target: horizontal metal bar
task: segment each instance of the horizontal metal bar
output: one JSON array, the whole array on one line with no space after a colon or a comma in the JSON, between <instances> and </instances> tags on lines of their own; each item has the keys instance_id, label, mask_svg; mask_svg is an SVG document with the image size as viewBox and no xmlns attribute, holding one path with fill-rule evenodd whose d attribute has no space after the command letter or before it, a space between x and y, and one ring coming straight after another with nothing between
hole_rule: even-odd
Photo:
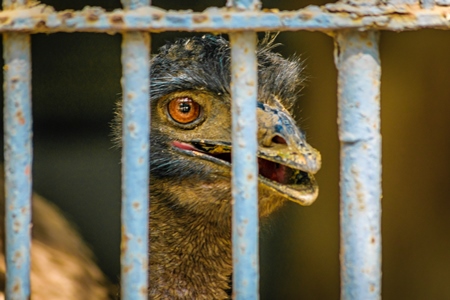
<instances>
[{"instance_id":1,"label":"horizontal metal bar","mask_svg":"<svg viewBox=\"0 0 450 300\"><path fill-rule=\"evenodd\" d=\"M231 62L232 80L231 84L232 100L232 143L233 147L232 156L232 184L233 206L232 231L233 259L233 298L237 300L254 300L259 299L259 260L258 237L258 168L256 155L257 151L257 129L258 125L256 112L257 104L257 70L256 47L257 40L255 32L244 32L242 33L230 34L231 52Z\"/></svg>"},{"instance_id":2,"label":"horizontal metal bar","mask_svg":"<svg viewBox=\"0 0 450 300\"><path fill-rule=\"evenodd\" d=\"M150 32L173 31L203 31L224 32L253 31L294 31L298 30L321 31L330 31L348 29L368 30L372 29L398 31L423 29L421 28L450 29L450 6L434 6L432 10L421 9L419 5L410 5L356 6L338 3L333 3L321 7L311 6L295 11L285 11L267 10L262 12L256 11L231 11L219 8L210 8L203 12L177 11L167 11L153 7L143 7L132 11L116 10L112 12L107 12L97 7L88 7L80 11L69 10L56 12L49 6L39 5L32 8L0 12L0 32L21 31L33 33L71 32L105 32L109 33L129 31L146 31Z\"/></svg>"},{"instance_id":3,"label":"horizontal metal bar","mask_svg":"<svg viewBox=\"0 0 450 300\"><path fill-rule=\"evenodd\" d=\"M3 34L3 53L5 62L4 71L4 124L5 178L6 250L6 299L24 300L30 298L30 245L32 180L31 176L32 160L32 126L31 103L31 68L30 35L21 33Z\"/></svg>"},{"instance_id":4,"label":"horizontal metal bar","mask_svg":"<svg viewBox=\"0 0 450 300\"><path fill-rule=\"evenodd\" d=\"M150 126L149 79L149 64L150 38L148 33L133 32L123 34L122 51L122 61L123 75L122 79L123 97L122 107L123 117L122 177L122 229L121 252L121 299L128 300L148 299L148 224L149 202L149 130Z\"/></svg>"},{"instance_id":5,"label":"horizontal metal bar","mask_svg":"<svg viewBox=\"0 0 450 300\"><path fill-rule=\"evenodd\" d=\"M378 44L378 32L343 31L336 34L336 65L338 70L339 130L339 139L341 143L341 249L341 299L346 300L360 299L369 300L381 299L381 195L381 146L380 123L380 79L381 71Z\"/></svg>"}]
</instances>

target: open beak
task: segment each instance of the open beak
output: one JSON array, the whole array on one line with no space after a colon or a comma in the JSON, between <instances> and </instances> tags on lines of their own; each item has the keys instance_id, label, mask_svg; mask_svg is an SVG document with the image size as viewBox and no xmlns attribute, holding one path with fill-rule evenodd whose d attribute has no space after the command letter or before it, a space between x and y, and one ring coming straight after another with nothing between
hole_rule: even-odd
<instances>
[{"instance_id":1,"label":"open beak","mask_svg":"<svg viewBox=\"0 0 450 300\"><path fill-rule=\"evenodd\" d=\"M259 171L261 179L267 186L285 195L290 200L298 203L302 205L309 205L313 203L318 195L318 186L313 175L318 172L321 166L321 157L320 153L306 142L304 134L299 129L289 114L281 107L272 107L266 104L258 102L258 137L259 145L258 149L259 165Z\"/></svg>"},{"instance_id":2,"label":"open beak","mask_svg":"<svg viewBox=\"0 0 450 300\"><path fill-rule=\"evenodd\" d=\"M259 180L261 184L289 200L306 206L312 204L318 196L318 186L313 176L321 167L321 154L306 142L304 134L300 131L291 117L282 107L274 107L258 102L258 152ZM197 140L186 142L174 141L172 145L187 154L205 159L221 165L230 165L232 147L230 142L218 141Z\"/></svg>"}]
</instances>

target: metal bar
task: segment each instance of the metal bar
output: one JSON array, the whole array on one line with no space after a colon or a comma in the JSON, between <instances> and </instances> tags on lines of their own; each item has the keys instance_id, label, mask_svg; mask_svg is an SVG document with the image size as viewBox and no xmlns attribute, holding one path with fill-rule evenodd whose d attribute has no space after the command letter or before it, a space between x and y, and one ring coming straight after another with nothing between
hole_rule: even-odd
<instances>
[{"instance_id":1,"label":"metal bar","mask_svg":"<svg viewBox=\"0 0 450 300\"><path fill-rule=\"evenodd\" d=\"M123 99L122 107L123 119L122 188L122 230L121 253L121 299L128 300L148 299L148 224L149 202L149 139L150 117L149 88L150 84L149 77L149 67L150 37L148 33L137 32L123 33L122 50L122 61L123 75L122 79ZM123 4L126 9L132 9L145 5L149 5L148 1L124 1Z\"/></svg>"},{"instance_id":2,"label":"metal bar","mask_svg":"<svg viewBox=\"0 0 450 300\"><path fill-rule=\"evenodd\" d=\"M296 31L301 30L329 32L346 29L403 31L427 28L450 30L450 6L434 6L432 10L428 9L422 9L417 5L407 5L355 6L343 3L333 3L322 6L309 6L300 10L276 12L266 11L230 11L219 9L210 9L204 12L176 11L167 11L153 7L144 7L134 10L116 10L112 12L107 12L100 8L89 7L79 11L68 10L59 12L55 12L52 8L41 5L27 9L21 9L16 12L6 11L0 11L0 32L17 32L40 33L67 32L104 32L111 33L116 32L145 31L150 32L173 31L207 31L220 32L263 31ZM437 4L449 4L450 0L436 0Z\"/></svg>"},{"instance_id":3,"label":"metal bar","mask_svg":"<svg viewBox=\"0 0 450 300\"><path fill-rule=\"evenodd\" d=\"M363 299L368 300L381 298L381 200L381 146L380 123L380 75L381 71L378 47L378 32L371 31L367 32L343 31L336 34L336 63L338 71L339 129L339 137L341 145L341 299Z\"/></svg>"},{"instance_id":4,"label":"metal bar","mask_svg":"<svg viewBox=\"0 0 450 300\"><path fill-rule=\"evenodd\" d=\"M257 72L256 45L257 41L255 32L245 32L230 35L231 49L231 59L232 81L231 85L232 101L232 183L233 205L232 231L233 259L233 297L238 300L259 299L259 265L258 232L258 195L257 188L258 184L257 149L257 120L256 116L257 94Z\"/></svg>"},{"instance_id":5,"label":"metal bar","mask_svg":"<svg viewBox=\"0 0 450 300\"><path fill-rule=\"evenodd\" d=\"M6 268L6 298L15 300L30 299L30 275L31 209L32 179L31 175L32 159L32 126L31 103L31 68L30 35L21 33L9 33L3 35L3 53L5 62L4 71L4 118L5 194ZM3 1L3 9L11 9L26 4L26 1Z\"/></svg>"},{"instance_id":6,"label":"metal bar","mask_svg":"<svg viewBox=\"0 0 450 300\"><path fill-rule=\"evenodd\" d=\"M256 48L257 44L256 32L248 31L230 34L231 54L231 66L232 122L232 193L233 197L232 222L233 283L233 299L240 300L254 300L259 299L259 233L258 194L257 133L258 124L256 112L258 85ZM231 0L226 3L237 10L255 11L261 8L260 0Z\"/></svg>"}]
</instances>

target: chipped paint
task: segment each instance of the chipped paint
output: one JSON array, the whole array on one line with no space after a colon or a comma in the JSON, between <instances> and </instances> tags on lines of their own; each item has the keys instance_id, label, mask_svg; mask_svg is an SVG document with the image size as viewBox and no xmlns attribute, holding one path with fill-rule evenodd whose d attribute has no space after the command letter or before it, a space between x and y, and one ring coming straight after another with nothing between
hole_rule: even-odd
<instances>
[{"instance_id":1,"label":"chipped paint","mask_svg":"<svg viewBox=\"0 0 450 300\"><path fill-rule=\"evenodd\" d=\"M427 28L442 29L450 29L450 8L446 0L439 1L433 6L430 0L422 0L422 6L415 4L387 4L376 6L357 6L344 3L332 3L321 6L310 6L294 11L275 11L271 10L259 11L234 11L229 8L209 8L203 12L181 11L168 11L155 7L140 7L134 10L122 10L118 9L110 12L98 7L87 7L79 11L70 10L56 11L50 6L38 5L28 8L0 11L0 32L14 31L36 33L73 32L105 32L109 33L129 31L144 31L151 32L174 31L192 31L237 32L245 30L260 31L292 31L303 30L328 32L345 29L405 31Z\"/></svg>"},{"instance_id":2,"label":"chipped paint","mask_svg":"<svg viewBox=\"0 0 450 300\"><path fill-rule=\"evenodd\" d=\"M32 144L31 107L31 69L30 36L22 33L3 34L3 42L4 48L3 53L5 62L4 71L4 129L5 184L6 208L5 212L6 216L6 295L7 299L29 299L30 293L30 257L31 197L32 190L31 185Z\"/></svg>"},{"instance_id":3,"label":"chipped paint","mask_svg":"<svg viewBox=\"0 0 450 300\"><path fill-rule=\"evenodd\" d=\"M381 167L380 103L380 75L381 71L378 47L378 32L367 32L343 31L336 34L336 54L335 59L338 70L339 132L339 137L341 144L341 295L343 300L358 299L372 300L381 299Z\"/></svg>"},{"instance_id":4,"label":"chipped paint","mask_svg":"<svg viewBox=\"0 0 450 300\"><path fill-rule=\"evenodd\" d=\"M232 143L233 147L232 156L232 184L233 206L232 231L233 259L233 297L238 300L249 299L259 299L259 274L258 223L258 167L256 154L258 146L257 139L257 133L258 125L256 109L257 101L257 73L256 46L257 40L255 32L244 32L236 34L230 34L231 52L231 62L232 80L231 84L232 104Z\"/></svg>"},{"instance_id":5,"label":"chipped paint","mask_svg":"<svg viewBox=\"0 0 450 300\"><path fill-rule=\"evenodd\" d=\"M149 129L150 125L149 96L149 67L150 38L148 33L134 32L124 33L122 44L122 59L123 75L122 79L123 99L122 109L123 115L122 181L122 230L121 253L121 299L130 300L147 299L147 295L148 283L148 222L149 200ZM124 0L123 4L126 9L133 9L149 4L148 1ZM120 24L121 17L116 15L114 19L116 24ZM106 19L99 14L95 14L98 18L95 22Z\"/></svg>"}]
</instances>

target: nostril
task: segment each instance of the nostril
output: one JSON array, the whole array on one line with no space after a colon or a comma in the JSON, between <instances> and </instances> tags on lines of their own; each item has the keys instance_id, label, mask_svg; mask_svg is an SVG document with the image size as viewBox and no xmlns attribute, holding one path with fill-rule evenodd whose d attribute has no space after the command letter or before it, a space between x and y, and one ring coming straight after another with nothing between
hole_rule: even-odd
<instances>
[{"instance_id":1,"label":"nostril","mask_svg":"<svg viewBox=\"0 0 450 300\"><path fill-rule=\"evenodd\" d=\"M287 144L286 140L280 136L277 135L272 138L272 143L277 144Z\"/></svg>"}]
</instances>

